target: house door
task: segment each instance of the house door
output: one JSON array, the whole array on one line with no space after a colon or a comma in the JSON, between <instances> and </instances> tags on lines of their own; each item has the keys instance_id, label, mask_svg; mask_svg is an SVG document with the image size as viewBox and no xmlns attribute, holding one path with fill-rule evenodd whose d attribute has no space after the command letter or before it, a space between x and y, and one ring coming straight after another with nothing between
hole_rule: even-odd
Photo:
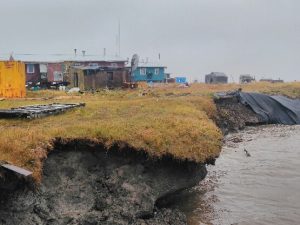
<instances>
[{"instance_id":1,"label":"house door","mask_svg":"<svg viewBox=\"0 0 300 225\"><path fill-rule=\"evenodd\" d=\"M113 87L114 85L114 79L113 72L107 72L107 86L109 87Z\"/></svg>"},{"instance_id":2,"label":"house door","mask_svg":"<svg viewBox=\"0 0 300 225\"><path fill-rule=\"evenodd\" d=\"M78 81L78 73L74 73L74 87L78 87L79 86Z\"/></svg>"}]
</instances>

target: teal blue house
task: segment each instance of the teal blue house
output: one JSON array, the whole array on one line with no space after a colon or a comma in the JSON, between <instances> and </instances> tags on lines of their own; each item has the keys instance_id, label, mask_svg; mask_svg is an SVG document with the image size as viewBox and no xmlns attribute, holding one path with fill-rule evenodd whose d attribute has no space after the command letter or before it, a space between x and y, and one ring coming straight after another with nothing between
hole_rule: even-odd
<instances>
[{"instance_id":1,"label":"teal blue house","mask_svg":"<svg viewBox=\"0 0 300 225\"><path fill-rule=\"evenodd\" d=\"M137 68L133 73L132 77L132 81L137 82L141 81L144 82L162 83L165 82L166 76L165 71L166 67L158 64L152 63L146 62L148 63L139 63L138 67Z\"/></svg>"}]
</instances>

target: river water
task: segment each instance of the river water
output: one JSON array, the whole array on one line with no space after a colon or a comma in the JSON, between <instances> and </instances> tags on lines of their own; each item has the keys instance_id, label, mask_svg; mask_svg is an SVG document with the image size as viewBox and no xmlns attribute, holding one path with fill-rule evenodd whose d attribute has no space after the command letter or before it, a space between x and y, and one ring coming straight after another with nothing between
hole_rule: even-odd
<instances>
[{"instance_id":1,"label":"river water","mask_svg":"<svg viewBox=\"0 0 300 225\"><path fill-rule=\"evenodd\" d=\"M215 166L208 166L208 175L198 186L192 190L183 193L176 199L178 207L186 213L190 225L209 224L223 225L232 224L236 225L240 224L247 225L259 224L263 225L268 224L300 224L300 126L263 126L259 127L250 127L239 133L227 136L225 145L221 154L217 160ZM245 155L244 148L251 154L250 158Z\"/></svg>"}]
</instances>

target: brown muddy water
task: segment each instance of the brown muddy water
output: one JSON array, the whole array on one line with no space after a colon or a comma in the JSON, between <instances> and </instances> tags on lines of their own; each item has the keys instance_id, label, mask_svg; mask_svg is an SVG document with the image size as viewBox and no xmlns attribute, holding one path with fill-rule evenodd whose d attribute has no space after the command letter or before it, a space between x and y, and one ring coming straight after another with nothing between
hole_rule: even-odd
<instances>
[{"instance_id":1,"label":"brown muddy water","mask_svg":"<svg viewBox=\"0 0 300 225\"><path fill-rule=\"evenodd\" d=\"M239 224L259 224L263 225L268 224L300 224L300 126L263 126L248 128L240 133L231 135L226 137L226 143L220 156L217 160L215 166L208 166L208 176L194 189L183 193L176 197L176 207L182 210L186 213L190 225L209 224L223 225L232 224L236 225ZM244 149L250 153L251 157L246 156Z\"/></svg>"}]
</instances>

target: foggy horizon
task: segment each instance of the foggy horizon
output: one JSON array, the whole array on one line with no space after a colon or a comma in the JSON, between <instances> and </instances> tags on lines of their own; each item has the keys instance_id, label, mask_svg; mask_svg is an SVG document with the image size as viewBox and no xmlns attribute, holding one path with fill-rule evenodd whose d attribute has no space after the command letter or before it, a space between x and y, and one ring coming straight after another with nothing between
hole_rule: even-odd
<instances>
[{"instance_id":1,"label":"foggy horizon","mask_svg":"<svg viewBox=\"0 0 300 225\"><path fill-rule=\"evenodd\" d=\"M92 54L102 55L105 47L107 56L115 56L118 51L116 41L119 19L121 23L121 58L130 59L135 52L143 59L147 58L151 61L158 61L158 54L161 54L161 63L167 67L167 72L175 76L187 76L192 82L195 78L199 81L204 81L204 75L214 71L227 73L230 82L237 82L239 74L250 74L259 79L264 78L283 79L287 81L299 80L299 74L300 70L298 66L300 46L299 40L300 34L300 17L298 13L300 2L293 0L266 0L260 1L232 0L221 2L216 0L160 1L156 0L152 1L124 0L120 2L115 0L109 2L93 0L83 1L75 0L71 1L65 0L42 1L32 0L14 0L5 3L5 7L0 8L0 17L3 22L0 40L0 55L12 53L17 54L74 54L73 49L78 49L78 54L85 49L87 55Z\"/></svg>"}]
</instances>

